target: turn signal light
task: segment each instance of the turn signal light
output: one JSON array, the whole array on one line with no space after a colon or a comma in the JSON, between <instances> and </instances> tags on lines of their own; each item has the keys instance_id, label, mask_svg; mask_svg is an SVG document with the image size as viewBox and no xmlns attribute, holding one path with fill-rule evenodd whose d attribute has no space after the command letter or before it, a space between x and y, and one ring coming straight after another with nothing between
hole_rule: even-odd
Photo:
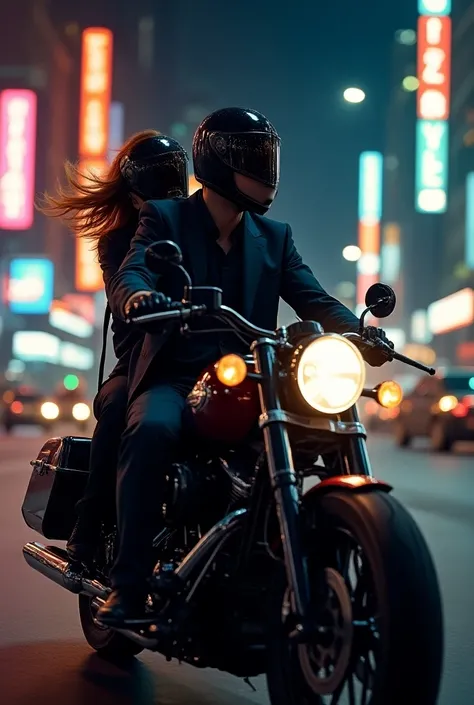
<instances>
[{"instance_id":1,"label":"turn signal light","mask_svg":"<svg viewBox=\"0 0 474 705\"><path fill-rule=\"evenodd\" d=\"M230 387L234 387L240 385L245 379L247 375L247 366L245 360L238 355L233 354L229 354L224 356L217 362L215 367L217 379L225 386Z\"/></svg>"},{"instance_id":2,"label":"turn signal light","mask_svg":"<svg viewBox=\"0 0 474 705\"><path fill-rule=\"evenodd\" d=\"M377 399L380 405L385 408L391 409L399 406L403 399L403 393L402 389L398 383L392 380L381 382L377 389Z\"/></svg>"}]
</instances>

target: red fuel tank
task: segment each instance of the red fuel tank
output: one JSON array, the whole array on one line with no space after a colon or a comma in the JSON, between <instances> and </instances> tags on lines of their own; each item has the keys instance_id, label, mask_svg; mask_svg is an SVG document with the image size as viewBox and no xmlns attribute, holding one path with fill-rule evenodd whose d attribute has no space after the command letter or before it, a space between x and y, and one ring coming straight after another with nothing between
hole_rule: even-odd
<instances>
[{"instance_id":1,"label":"red fuel tank","mask_svg":"<svg viewBox=\"0 0 474 705\"><path fill-rule=\"evenodd\" d=\"M188 408L191 413L195 430L203 438L235 445L243 442L259 419L260 409L258 386L256 381L247 377L239 386L229 387L222 384L216 376L216 365L211 365L202 374L187 399Z\"/></svg>"}]
</instances>

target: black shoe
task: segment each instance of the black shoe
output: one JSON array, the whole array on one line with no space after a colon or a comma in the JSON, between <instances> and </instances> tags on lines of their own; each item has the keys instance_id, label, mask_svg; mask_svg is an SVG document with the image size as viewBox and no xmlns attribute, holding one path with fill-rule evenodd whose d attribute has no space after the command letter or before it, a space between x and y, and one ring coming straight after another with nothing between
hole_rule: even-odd
<instances>
[{"instance_id":1,"label":"black shoe","mask_svg":"<svg viewBox=\"0 0 474 705\"><path fill-rule=\"evenodd\" d=\"M134 626L150 624L154 621L153 616L145 611L146 592L129 589L114 589L104 605L98 611L96 615L97 621L107 626L115 628L123 628L129 626Z\"/></svg>"},{"instance_id":2,"label":"black shoe","mask_svg":"<svg viewBox=\"0 0 474 705\"><path fill-rule=\"evenodd\" d=\"M98 545L100 534L100 522L95 519L80 516L77 520L66 547L68 556L71 562L81 564L89 567L94 558Z\"/></svg>"}]
</instances>

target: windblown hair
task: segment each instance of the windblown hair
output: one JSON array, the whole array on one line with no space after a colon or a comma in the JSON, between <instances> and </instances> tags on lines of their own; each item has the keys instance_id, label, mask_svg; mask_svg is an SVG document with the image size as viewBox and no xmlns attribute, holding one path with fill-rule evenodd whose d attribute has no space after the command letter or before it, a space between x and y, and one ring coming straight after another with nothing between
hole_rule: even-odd
<instances>
[{"instance_id":1,"label":"windblown hair","mask_svg":"<svg viewBox=\"0 0 474 705\"><path fill-rule=\"evenodd\" d=\"M84 237L98 243L99 238L118 228L126 226L133 218L136 212L129 197L130 191L121 173L120 166L122 159L126 156L132 156L136 147L144 141L161 134L154 130L144 130L134 135L122 146L105 174L98 174L91 171L83 172L77 163L65 162L66 186L59 184L55 195L45 193L40 201L36 203L37 210L47 216L58 218L79 237Z\"/></svg>"}]
</instances>

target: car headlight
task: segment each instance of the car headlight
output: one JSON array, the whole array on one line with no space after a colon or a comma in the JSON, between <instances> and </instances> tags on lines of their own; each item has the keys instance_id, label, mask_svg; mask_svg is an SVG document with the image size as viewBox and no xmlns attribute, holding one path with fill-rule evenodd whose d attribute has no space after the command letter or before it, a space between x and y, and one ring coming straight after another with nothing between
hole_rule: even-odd
<instances>
[{"instance_id":1,"label":"car headlight","mask_svg":"<svg viewBox=\"0 0 474 705\"><path fill-rule=\"evenodd\" d=\"M86 421L90 417L91 413L89 406L85 403L77 403L73 406L72 413L75 420L80 421Z\"/></svg>"},{"instance_id":2,"label":"car headlight","mask_svg":"<svg viewBox=\"0 0 474 705\"><path fill-rule=\"evenodd\" d=\"M41 414L45 420L53 420L59 417L59 408L57 404L53 402L44 402L41 407Z\"/></svg>"},{"instance_id":3,"label":"car headlight","mask_svg":"<svg viewBox=\"0 0 474 705\"><path fill-rule=\"evenodd\" d=\"M333 414L338 414L348 409L356 403L360 396L364 387L366 374L364 361L361 354L352 342L337 334L327 334L313 340L301 351L296 369L296 379L299 390L306 403L320 413Z\"/></svg>"}]
</instances>

